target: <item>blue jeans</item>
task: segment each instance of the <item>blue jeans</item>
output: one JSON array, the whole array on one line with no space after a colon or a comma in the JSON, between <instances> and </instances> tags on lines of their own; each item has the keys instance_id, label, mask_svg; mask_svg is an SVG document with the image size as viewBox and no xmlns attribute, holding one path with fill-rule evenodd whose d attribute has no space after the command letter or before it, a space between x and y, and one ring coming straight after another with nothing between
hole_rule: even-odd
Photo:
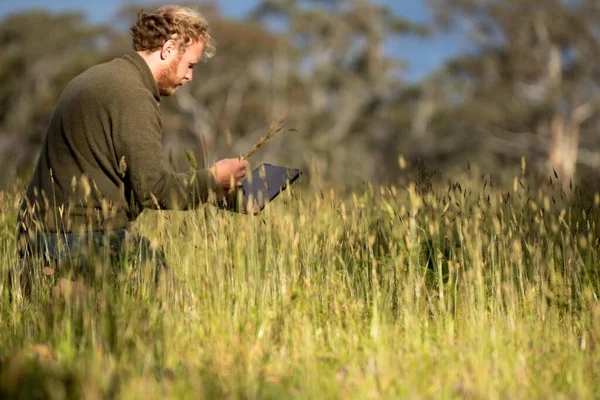
<instances>
[{"instance_id":1,"label":"blue jeans","mask_svg":"<svg viewBox=\"0 0 600 400\"><path fill-rule=\"evenodd\" d=\"M98 272L94 269L99 265L108 265L111 273L117 273L122 265L128 261L135 265L151 266L155 282L158 282L161 272L169 269L163 251L159 249L153 249L148 239L124 230L109 233L104 231L94 231L84 234L44 232L39 230L34 237L26 237L21 233L18 248L22 260L34 259L43 260L44 266L49 267L53 274L60 276L66 273L73 273L77 275L89 276ZM24 279L23 272L27 275L33 267L33 263L25 263L21 275Z\"/></svg>"}]
</instances>

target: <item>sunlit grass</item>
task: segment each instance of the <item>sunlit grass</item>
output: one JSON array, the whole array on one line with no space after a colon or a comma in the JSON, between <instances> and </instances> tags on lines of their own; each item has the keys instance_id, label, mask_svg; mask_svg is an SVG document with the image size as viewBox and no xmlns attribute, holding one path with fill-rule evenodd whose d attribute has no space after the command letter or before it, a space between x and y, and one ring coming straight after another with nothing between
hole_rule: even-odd
<instances>
[{"instance_id":1,"label":"sunlit grass","mask_svg":"<svg viewBox=\"0 0 600 400\"><path fill-rule=\"evenodd\" d=\"M127 279L101 284L81 303L62 304L42 284L29 299L8 300L6 286L0 306L0 350L2 386L6 392L14 381L29 376L14 360L39 357L50 363L29 374L43 390L59 395L74 390L92 397L116 395L121 398L205 397L302 398L441 397L529 398L534 397L594 398L600 394L600 356L597 348L600 331L598 218L600 205L599 195L574 188L565 190L555 183L530 181L522 175L503 180L471 172L445 183L425 183L380 187L367 185L355 194L328 188L302 187L277 199L258 217L250 217L208 207L194 212L157 212L144 214L134 227L163 249L181 284L155 292L147 282ZM16 262L13 239L15 193L3 193L0 240L2 283ZM49 347L50 357L31 349L34 343Z\"/></svg>"}]
</instances>

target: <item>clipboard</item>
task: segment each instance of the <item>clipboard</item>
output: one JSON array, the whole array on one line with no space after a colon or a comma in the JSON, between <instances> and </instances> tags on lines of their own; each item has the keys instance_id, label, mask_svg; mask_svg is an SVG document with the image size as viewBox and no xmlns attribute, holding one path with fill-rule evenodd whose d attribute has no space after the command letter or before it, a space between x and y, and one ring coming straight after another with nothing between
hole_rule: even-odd
<instances>
[{"instance_id":1,"label":"clipboard","mask_svg":"<svg viewBox=\"0 0 600 400\"><path fill-rule=\"evenodd\" d=\"M289 168L266 163L262 163L253 170L252 174L242 180L242 184L227 201L226 208L235 212L255 214L263 210L266 205L273 200L300 177L302 173L298 168Z\"/></svg>"}]
</instances>

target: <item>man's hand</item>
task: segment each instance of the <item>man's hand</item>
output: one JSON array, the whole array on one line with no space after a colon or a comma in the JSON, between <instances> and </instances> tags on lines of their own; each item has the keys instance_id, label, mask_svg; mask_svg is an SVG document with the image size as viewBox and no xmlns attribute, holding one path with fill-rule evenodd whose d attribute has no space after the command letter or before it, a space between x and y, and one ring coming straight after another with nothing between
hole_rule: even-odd
<instances>
[{"instance_id":1,"label":"man's hand","mask_svg":"<svg viewBox=\"0 0 600 400\"><path fill-rule=\"evenodd\" d=\"M210 170L215 178L218 186L226 192L231 192L235 186L239 186L242 184L239 180L245 177L246 173L246 169L249 165L249 162L245 159L231 158L233 159L224 159L217 162Z\"/></svg>"}]
</instances>

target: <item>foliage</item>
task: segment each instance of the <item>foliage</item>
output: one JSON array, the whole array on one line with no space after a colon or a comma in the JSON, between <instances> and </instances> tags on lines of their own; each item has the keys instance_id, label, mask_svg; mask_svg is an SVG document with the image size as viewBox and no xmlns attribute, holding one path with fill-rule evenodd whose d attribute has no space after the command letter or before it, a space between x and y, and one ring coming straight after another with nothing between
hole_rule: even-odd
<instances>
[{"instance_id":1,"label":"foliage","mask_svg":"<svg viewBox=\"0 0 600 400\"><path fill-rule=\"evenodd\" d=\"M450 91L438 90L437 97L446 99L441 107L449 114L443 117L454 121L441 126L440 134L461 130L467 136L477 137L480 144L487 152L518 160L522 155L542 163L548 162L566 182L574 178L576 165L582 165L597 169L599 165L596 155L598 150L597 132L600 121L600 103L598 97L600 86L600 71L597 60L600 55L599 39L600 9L597 1L521 0L496 1L452 0L431 0L432 7L437 12L438 25L460 31L472 50L453 59L434 79ZM452 96L455 101L448 101L448 96Z\"/></svg>"}]
</instances>

